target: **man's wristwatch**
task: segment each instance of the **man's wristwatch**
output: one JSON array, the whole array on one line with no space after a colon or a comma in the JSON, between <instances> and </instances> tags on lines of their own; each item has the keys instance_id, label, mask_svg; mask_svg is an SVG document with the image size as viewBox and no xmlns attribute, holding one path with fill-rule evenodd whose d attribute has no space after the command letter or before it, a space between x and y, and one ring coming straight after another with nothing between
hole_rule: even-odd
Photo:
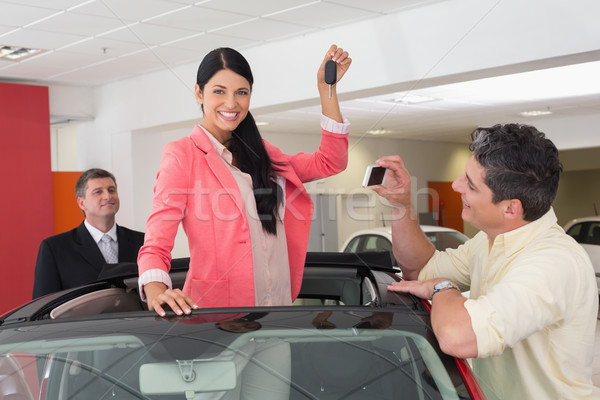
<instances>
[{"instance_id":1,"label":"man's wristwatch","mask_svg":"<svg viewBox=\"0 0 600 400\"><path fill-rule=\"evenodd\" d=\"M439 282L434 285L433 290L432 296L441 291L447 290L450 289L455 289L459 291L460 293L460 291L459 287L455 285L455 284L448 280L444 280Z\"/></svg>"}]
</instances>

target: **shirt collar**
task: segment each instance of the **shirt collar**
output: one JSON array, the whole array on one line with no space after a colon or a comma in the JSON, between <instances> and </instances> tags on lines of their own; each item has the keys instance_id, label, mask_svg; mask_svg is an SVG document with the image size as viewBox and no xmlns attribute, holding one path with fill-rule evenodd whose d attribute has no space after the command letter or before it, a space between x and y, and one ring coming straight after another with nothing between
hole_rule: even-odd
<instances>
[{"instance_id":1,"label":"shirt collar","mask_svg":"<svg viewBox=\"0 0 600 400\"><path fill-rule=\"evenodd\" d=\"M549 211L541 217L518 228L508 232L506 232L497 236L494 241L494 248L498 245L502 245L507 256L512 255L523 248L537 237L541 233L546 231L556 224L557 218L551 206Z\"/></svg>"},{"instance_id":2,"label":"shirt collar","mask_svg":"<svg viewBox=\"0 0 600 400\"><path fill-rule=\"evenodd\" d=\"M100 243L99 242L104 235L105 233L101 231L93 226L86 220L84 220L84 224L85 226L96 243ZM112 227L106 234L108 234L115 242L119 242L117 241L116 222Z\"/></svg>"},{"instance_id":3,"label":"shirt collar","mask_svg":"<svg viewBox=\"0 0 600 400\"><path fill-rule=\"evenodd\" d=\"M200 126L200 127L205 133L210 142L214 148L217 154L228 163L232 166L233 157L231 152L220 142L204 127Z\"/></svg>"}]
</instances>

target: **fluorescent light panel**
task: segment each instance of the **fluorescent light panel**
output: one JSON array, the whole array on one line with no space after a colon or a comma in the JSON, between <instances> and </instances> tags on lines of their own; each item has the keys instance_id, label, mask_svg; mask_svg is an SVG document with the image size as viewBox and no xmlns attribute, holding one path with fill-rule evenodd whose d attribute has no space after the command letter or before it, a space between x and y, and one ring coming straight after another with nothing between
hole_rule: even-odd
<instances>
[{"instance_id":1,"label":"fluorescent light panel","mask_svg":"<svg viewBox=\"0 0 600 400\"><path fill-rule=\"evenodd\" d=\"M38 53L44 51L40 49L35 49L29 48L0 45L0 58L6 59L12 61L19 61L23 59Z\"/></svg>"}]
</instances>

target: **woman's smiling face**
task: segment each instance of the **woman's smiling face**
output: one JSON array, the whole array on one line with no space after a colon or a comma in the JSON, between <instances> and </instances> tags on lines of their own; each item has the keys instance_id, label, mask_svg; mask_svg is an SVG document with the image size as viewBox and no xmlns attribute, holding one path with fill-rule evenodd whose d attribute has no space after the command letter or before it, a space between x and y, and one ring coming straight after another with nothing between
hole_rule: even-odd
<instances>
[{"instance_id":1,"label":"woman's smiling face","mask_svg":"<svg viewBox=\"0 0 600 400\"><path fill-rule=\"evenodd\" d=\"M202 92L197 84L195 87L195 92L197 101L202 104L204 116L202 125L222 143L229 139L232 131L236 129L240 122L244 120L248 112L250 101L251 91L250 84L246 78L228 69L223 69L214 74L205 85Z\"/></svg>"}]
</instances>

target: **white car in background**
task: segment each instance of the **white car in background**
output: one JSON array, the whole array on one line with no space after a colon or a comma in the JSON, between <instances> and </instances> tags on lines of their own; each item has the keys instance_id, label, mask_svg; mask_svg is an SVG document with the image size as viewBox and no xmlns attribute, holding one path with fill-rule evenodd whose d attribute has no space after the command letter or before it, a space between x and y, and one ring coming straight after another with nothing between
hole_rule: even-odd
<instances>
[{"instance_id":1,"label":"white car in background","mask_svg":"<svg viewBox=\"0 0 600 400\"><path fill-rule=\"evenodd\" d=\"M353 253L382 250L386 250L392 252L392 238L391 227L379 227L377 228L365 229L357 231L350 236L341 247L340 251ZM456 248L470 238L456 230L445 227L426 225L420 225L428 239L434 244L435 248L442 251L448 248ZM391 258L395 261L394 257Z\"/></svg>"},{"instance_id":2,"label":"white car in background","mask_svg":"<svg viewBox=\"0 0 600 400\"><path fill-rule=\"evenodd\" d=\"M571 236L585 249L589 256L594 267L599 295L600 293L600 216L577 218L570 221L564 226L565 232Z\"/></svg>"}]
</instances>

